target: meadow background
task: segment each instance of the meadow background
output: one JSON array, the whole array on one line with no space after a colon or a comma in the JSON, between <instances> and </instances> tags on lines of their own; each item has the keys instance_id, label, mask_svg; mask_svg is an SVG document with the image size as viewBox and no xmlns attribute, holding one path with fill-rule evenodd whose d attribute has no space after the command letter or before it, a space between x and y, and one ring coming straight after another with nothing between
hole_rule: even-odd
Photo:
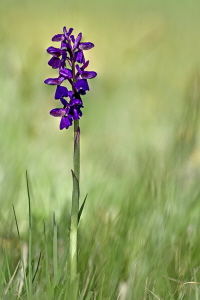
<instances>
[{"instance_id":1,"label":"meadow background","mask_svg":"<svg viewBox=\"0 0 200 300\"><path fill-rule=\"evenodd\" d=\"M179 0L146 0L56 1L0 0L0 96L1 100L0 119L0 287L1 299L35 299L73 299L67 294L65 265L66 257L62 258L68 244L68 232L72 183L71 176L73 145L73 129L59 131L59 120L50 116L49 111L56 106L53 96L54 88L45 85L42 81L57 74L47 64L49 57L45 50L50 45L52 36L61 32L63 26L74 28L76 34L82 31L84 40L95 43L95 48L85 53L90 62L90 70L96 70L99 76L90 82L91 91L84 98L85 105L81 122L81 201L88 192L88 198L79 228L79 268L80 274L79 299L120 300L179 299L200 300L200 146L199 123L200 87L200 1ZM29 219L25 171L28 170L33 223L32 231L33 241L31 252L34 280L29 282L27 289L21 275L20 256L20 248L12 206L15 207L22 244L22 250L27 248ZM45 221L46 232L44 237L43 225ZM53 227L53 211L56 221Z\"/></svg>"}]
</instances>

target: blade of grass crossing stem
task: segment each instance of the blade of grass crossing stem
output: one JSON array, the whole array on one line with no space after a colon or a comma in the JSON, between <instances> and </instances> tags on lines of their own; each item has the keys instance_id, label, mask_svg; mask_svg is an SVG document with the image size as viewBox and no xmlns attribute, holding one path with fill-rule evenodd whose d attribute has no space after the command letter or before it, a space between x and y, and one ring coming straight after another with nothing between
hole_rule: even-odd
<instances>
[{"instance_id":1,"label":"blade of grass crossing stem","mask_svg":"<svg viewBox=\"0 0 200 300\"><path fill-rule=\"evenodd\" d=\"M55 287L57 283L58 267L58 257L57 240L57 226L55 218L55 212L53 212L53 260L54 276L54 285Z\"/></svg>"},{"instance_id":2,"label":"blade of grass crossing stem","mask_svg":"<svg viewBox=\"0 0 200 300\"><path fill-rule=\"evenodd\" d=\"M11 292L13 293L12 284L15 277L18 271L20 265L20 261L19 261L16 267L12 276L8 278L10 278L10 279L5 290L4 294L5 296L10 288L11 288Z\"/></svg>"},{"instance_id":3,"label":"blade of grass crossing stem","mask_svg":"<svg viewBox=\"0 0 200 300\"><path fill-rule=\"evenodd\" d=\"M40 252L38 261L35 272L33 276L32 282L34 282L35 279L38 272L41 259L41 250Z\"/></svg>"},{"instance_id":4,"label":"blade of grass crossing stem","mask_svg":"<svg viewBox=\"0 0 200 300\"><path fill-rule=\"evenodd\" d=\"M26 180L27 188L28 200L28 204L29 222L29 235L28 252L28 277L29 293L32 298L32 286L33 288L32 280L33 276L32 278L32 219L31 206L30 191L29 186L28 173L26 169Z\"/></svg>"},{"instance_id":5,"label":"blade of grass crossing stem","mask_svg":"<svg viewBox=\"0 0 200 300\"><path fill-rule=\"evenodd\" d=\"M29 295L28 284L27 280L25 267L23 257L22 245L21 238L19 230L18 223L15 210L14 205L12 204L14 216L15 221L17 230L17 232L20 244L20 252L22 267L24 279L26 290L26 292L29 300ZM20 298L20 295L19 296Z\"/></svg>"},{"instance_id":6,"label":"blade of grass crossing stem","mask_svg":"<svg viewBox=\"0 0 200 300\"><path fill-rule=\"evenodd\" d=\"M80 208L78 215L78 224L79 224L83 209L84 209L84 207L88 194L86 194L85 198Z\"/></svg>"},{"instance_id":7,"label":"blade of grass crossing stem","mask_svg":"<svg viewBox=\"0 0 200 300\"><path fill-rule=\"evenodd\" d=\"M44 239L45 255L45 269L47 284L47 290L50 291L51 291L50 276L49 264L49 260L48 251L47 244L46 229L45 223L43 220Z\"/></svg>"}]
</instances>

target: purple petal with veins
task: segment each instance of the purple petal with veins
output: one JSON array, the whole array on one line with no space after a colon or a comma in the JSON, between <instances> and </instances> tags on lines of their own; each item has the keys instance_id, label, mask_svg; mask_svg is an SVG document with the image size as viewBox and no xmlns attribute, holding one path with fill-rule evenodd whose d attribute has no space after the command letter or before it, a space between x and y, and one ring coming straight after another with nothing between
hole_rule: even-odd
<instances>
[{"instance_id":1,"label":"purple petal with veins","mask_svg":"<svg viewBox=\"0 0 200 300\"><path fill-rule=\"evenodd\" d=\"M50 112L51 115L55 117L61 117L65 115L66 113L66 109L62 108L54 108L56 109L52 109Z\"/></svg>"},{"instance_id":2,"label":"purple petal with veins","mask_svg":"<svg viewBox=\"0 0 200 300\"><path fill-rule=\"evenodd\" d=\"M94 47L94 44L89 42L85 42L87 43L81 43L79 44L79 48L82 50L88 50Z\"/></svg>"},{"instance_id":3,"label":"purple petal with veins","mask_svg":"<svg viewBox=\"0 0 200 300\"><path fill-rule=\"evenodd\" d=\"M45 84L52 85L59 85L66 79L63 77L60 77L56 78L49 78L44 81Z\"/></svg>"},{"instance_id":4,"label":"purple petal with veins","mask_svg":"<svg viewBox=\"0 0 200 300\"><path fill-rule=\"evenodd\" d=\"M71 70L66 68L62 68L61 70L60 68L60 75L68 79L72 78L72 71Z\"/></svg>"},{"instance_id":5,"label":"purple petal with veins","mask_svg":"<svg viewBox=\"0 0 200 300\"><path fill-rule=\"evenodd\" d=\"M73 49L74 51L78 46L79 45L81 38L82 40L82 33L79 33L77 37L74 42Z\"/></svg>"},{"instance_id":6,"label":"purple petal with veins","mask_svg":"<svg viewBox=\"0 0 200 300\"><path fill-rule=\"evenodd\" d=\"M65 38L63 34L59 34L55 35L52 39L52 41L63 41Z\"/></svg>"},{"instance_id":7,"label":"purple petal with veins","mask_svg":"<svg viewBox=\"0 0 200 300\"><path fill-rule=\"evenodd\" d=\"M89 79L93 78L97 76L97 73L93 71L83 71L81 75L82 79Z\"/></svg>"}]
</instances>

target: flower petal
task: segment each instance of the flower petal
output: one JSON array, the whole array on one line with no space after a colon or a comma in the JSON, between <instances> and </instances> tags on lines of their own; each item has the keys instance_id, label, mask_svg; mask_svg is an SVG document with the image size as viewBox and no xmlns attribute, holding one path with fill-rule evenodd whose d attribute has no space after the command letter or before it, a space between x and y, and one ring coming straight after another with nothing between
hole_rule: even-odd
<instances>
[{"instance_id":1,"label":"flower petal","mask_svg":"<svg viewBox=\"0 0 200 300\"><path fill-rule=\"evenodd\" d=\"M48 65L49 65L54 69L60 68L61 64L61 63L60 59L56 57L53 57L49 60Z\"/></svg>"},{"instance_id":2,"label":"flower petal","mask_svg":"<svg viewBox=\"0 0 200 300\"><path fill-rule=\"evenodd\" d=\"M81 63L81 64L85 62L85 58L82 50L77 50L79 51L76 51L74 55L75 59L75 62Z\"/></svg>"},{"instance_id":3,"label":"flower petal","mask_svg":"<svg viewBox=\"0 0 200 300\"><path fill-rule=\"evenodd\" d=\"M67 101L63 98L60 98L60 101L64 107L67 107L69 105ZM66 111L67 111L67 110L66 109Z\"/></svg>"},{"instance_id":4,"label":"flower petal","mask_svg":"<svg viewBox=\"0 0 200 300\"><path fill-rule=\"evenodd\" d=\"M82 79L89 79L93 78L97 76L97 73L93 71L83 71L81 75Z\"/></svg>"},{"instance_id":5,"label":"flower petal","mask_svg":"<svg viewBox=\"0 0 200 300\"><path fill-rule=\"evenodd\" d=\"M73 28L70 28L68 32L68 36L70 36L73 31Z\"/></svg>"},{"instance_id":6,"label":"flower petal","mask_svg":"<svg viewBox=\"0 0 200 300\"><path fill-rule=\"evenodd\" d=\"M89 42L85 42L87 43L80 43L79 45L79 49L84 50L88 50L94 47L94 44Z\"/></svg>"},{"instance_id":7,"label":"flower petal","mask_svg":"<svg viewBox=\"0 0 200 300\"><path fill-rule=\"evenodd\" d=\"M75 42L75 40L74 35L71 35L70 38L73 43Z\"/></svg>"},{"instance_id":8,"label":"flower petal","mask_svg":"<svg viewBox=\"0 0 200 300\"><path fill-rule=\"evenodd\" d=\"M89 60L85 62L81 68L82 70L86 69L89 64Z\"/></svg>"},{"instance_id":9,"label":"flower petal","mask_svg":"<svg viewBox=\"0 0 200 300\"><path fill-rule=\"evenodd\" d=\"M47 48L46 52L47 50L47 52L55 57L59 57L62 53L61 49L57 48L50 46L52 47Z\"/></svg>"},{"instance_id":10,"label":"flower petal","mask_svg":"<svg viewBox=\"0 0 200 300\"><path fill-rule=\"evenodd\" d=\"M77 105L81 105L82 107L82 103L83 104L81 99L73 99L71 100L70 101L70 106Z\"/></svg>"},{"instance_id":11,"label":"flower petal","mask_svg":"<svg viewBox=\"0 0 200 300\"><path fill-rule=\"evenodd\" d=\"M69 116L73 118L73 120L81 119L80 118L82 115L82 111L81 113L80 107L76 106L74 106L76 107L72 106L69 111L68 114Z\"/></svg>"},{"instance_id":12,"label":"flower petal","mask_svg":"<svg viewBox=\"0 0 200 300\"><path fill-rule=\"evenodd\" d=\"M85 91L88 90L89 92L89 86L87 82L87 80L83 79L78 79L75 84L75 87L79 92L81 89Z\"/></svg>"},{"instance_id":13,"label":"flower petal","mask_svg":"<svg viewBox=\"0 0 200 300\"><path fill-rule=\"evenodd\" d=\"M68 97L68 89L66 87L58 85L56 89L55 96L54 98L57 99L61 99L63 97Z\"/></svg>"},{"instance_id":14,"label":"flower petal","mask_svg":"<svg viewBox=\"0 0 200 300\"><path fill-rule=\"evenodd\" d=\"M66 79L63 77L60 77L56 78L49 78L44 81L45 84L52 85L59 85Z\"/></svg>"},{"instance_id":15,"label":"flower petal","mask_svg":"<svg viewBox=\"0 0 200 300\"><path fill-rule=\"evenodd\" d=\"M73 50L75 50L78 46L82 38L82 33L79 33L76 39L75 40L73 47Z\"/></svg>"},{"instance_id":16,"label":"flower petal","mask_svg":"<svg viewBox=\"0 0 200 300\"><path fill-rule=\"evenodd\" d=\"M52 41L63 41L65 38L66 37L62 34L59 34L55 35L52 39Z\"/></svg>"},{"instance_id":17,"label":"flower petal","mask_svg":"<svg viewBox=\"0 0 200 300\"><path fill-rule=\"evenodd\" d=\"M63 116L61 119L60 126L60 130L64 129L64 128L68 129L72 124L72 119L71 118L67 116Z\"/></svg>"},{"instance_id":18,"label":"flower petal","mask_svg":"<svg viewBox=\"0 0 200 300\"><path fill-rule=\"evenodd\" d=\"M62 51L61 65L63 69L65 67L67 58L67 54L66 51Z\"/></svg>"},{"instance_id":19,"label":"flower petal","mask_svg":"<svg viewBox=\"0 0 200 300\"><path fill-rule=\"evenodd\" d=\"M62 108L54 108L56 109L52 109L50 112L51 115L55 117L61 117L65 115L66 115L66 109Z\"/></svg>"},{"instance_id":20,"label":"flower petal","mask_svg":"<svg viewBox=\"0 0 200 300\"><path fill-rule=\"evenodd\" d=\"M62 68L61 70L60 68L60 75L67 79L73 78L72 77L72 71L71 70L66 68Z\"/></svg>"},{"instance_id":21,"label":"flower petal","mask_svg":"<svg viewBox=\"0 0 200 300\"><path fill-rule=\"evenodd\" d=\"M76 64L76 68L78 72L78 74L82 74L83 71L82 70L79 66L80 65Z\"/></svg>"}]
</instances>

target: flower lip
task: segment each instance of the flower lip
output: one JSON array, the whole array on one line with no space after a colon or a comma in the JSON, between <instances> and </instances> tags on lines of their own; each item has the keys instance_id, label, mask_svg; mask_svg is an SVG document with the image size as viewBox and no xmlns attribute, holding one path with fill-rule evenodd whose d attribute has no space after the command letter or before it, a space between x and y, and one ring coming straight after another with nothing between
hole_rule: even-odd
<instances>
[{"instance_id":1,"label":"flower lip","mask_svg":"<svg viewBox=\"0 0 200 300\"><path fill-rule=\"evenodd\" d=\"M60 59L56 57L52 57L48 62L48 66L49 65L54 69L60 68L61 64L61 63Z\"/></svg>"},{"instance_id":2,"label":"flower lip","mask_svg":"<svg viewBox=\"0 0 200 300\"><path fill-rule=\"evenodd\" d=\"M61 118L60 125L60 130L64 129L64 128L68 129L72 124L72 118L71 118L68 116L64 116Z\"/></svg>"},{"instance_id":3,"label":"flower lip","mask_svg":"<svg viewBox=\"0 0 200 300\"><path fill-rule=\"evenodd\" d=\"M75 84L75 88L79 91L81 90L85 91L89 91L89 86L87 80L83 79L78 79Z\"/></svg>"},{"instance_id":4,"label":"flower lip","mask_svg":"<svg viewBox=\"0 0 200 300\"><path fill-rule=\"evenodd\" d=\"M55 99L60 99L64 97L68 97L68 89L66 87L58 85L56 89L55 95Z\"/></svg>"}]
</instances>

